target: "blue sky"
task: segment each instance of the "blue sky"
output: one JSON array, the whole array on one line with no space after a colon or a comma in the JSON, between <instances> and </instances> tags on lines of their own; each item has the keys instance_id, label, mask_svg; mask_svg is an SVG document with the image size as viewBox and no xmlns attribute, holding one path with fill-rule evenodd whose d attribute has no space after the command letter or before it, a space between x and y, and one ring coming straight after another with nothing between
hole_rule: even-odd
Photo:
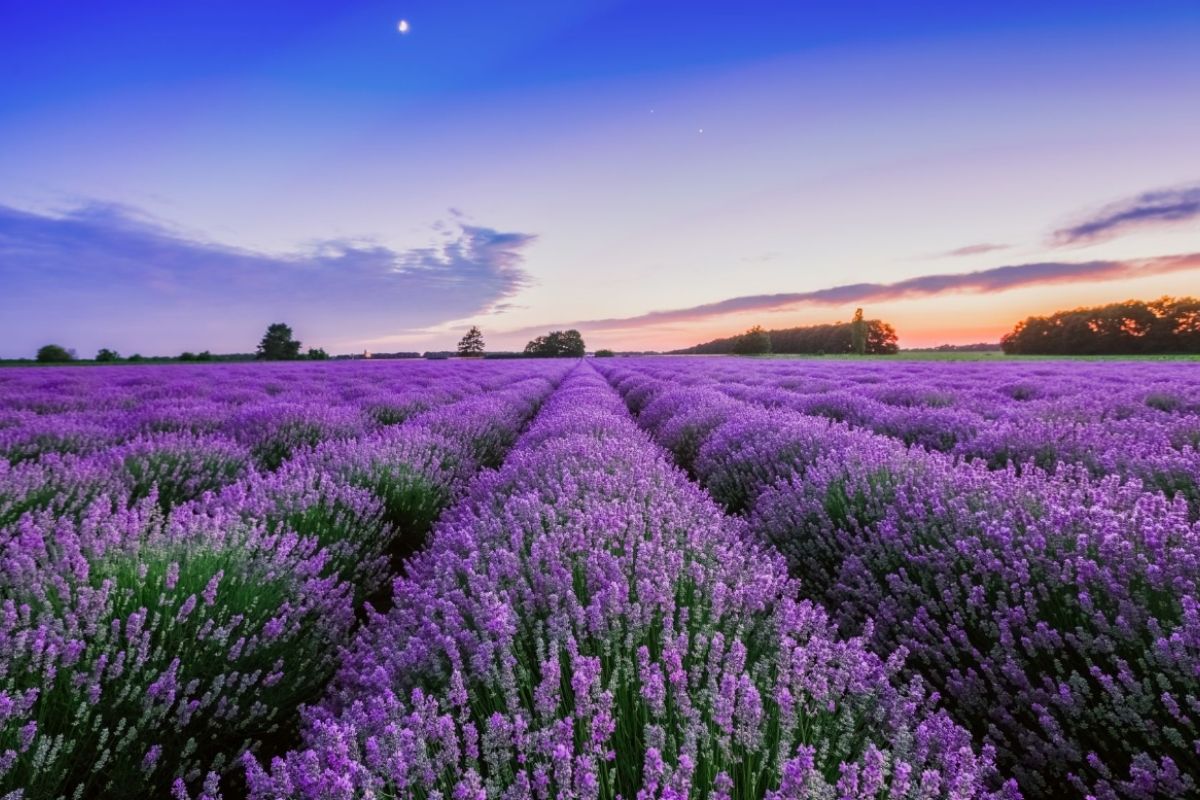
<instances>
[{"instance_id":1,"label":"blue sky","mask_svg":"<svg viewBox=\"0 0 1200 800\"><path fill-rule=\"evenodd\" d=\"M519 347L535 331L576 324L593 346L674 348L759 323L778 326L849 318L856 303L896 324L905 345L995 339L1022 316L1085 303L1200 291L1200 153L1194 133L1200 129L1200 5L1193 2L981 3L369 2L64 3L0 3L0 295L0 356L26 355L49 340L89 353L102 346L145 352L248 350L269 322L287 320L305 342L338 351L442 348L478 322L493 347Z\"/></svg>"}]
</instances>

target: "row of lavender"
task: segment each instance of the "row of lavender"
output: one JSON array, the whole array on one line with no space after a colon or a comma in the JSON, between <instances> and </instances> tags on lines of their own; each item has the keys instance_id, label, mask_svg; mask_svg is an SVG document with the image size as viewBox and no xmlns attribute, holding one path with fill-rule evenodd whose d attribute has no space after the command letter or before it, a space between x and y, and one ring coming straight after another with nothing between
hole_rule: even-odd
<instances>
[{"instance_id":1,"label":"row of lavender","mask_svg":"<svg viewBox=\"0 0 1200 800\"><path fill-rule=\"evenodd\" d=\"M1035 467L990 470L983 461L966 461L785 407L736 400L725 382L705 380L705 373L757 368L716 366L713 362L644 361L604 368L643 426L729 510L744 512L752 535L782 550L804 593L829 607L844 634L862 633L879 654L908 652L907 670L932 683L958 721L997 750L1001 768L1016 776L1026 797L1181 798L1200 792L1200 530L1182 493L1172 498L1115 475L1096 478L1084 468L1060 466L1053 475ZM1194 377L1156 373L1175 388L1182 409L1198 405ZM1080 365L1061 365L1043 376L1048 391L1060 391ZM1107 366L1116 383L1131 383L1127 365ZM687 369L699 376L690 386L681 386L677 377ZM1111 392L1127 401L1145 388ZM1098 368L1088 368L1086 382L1096 386Z\"/></svg>"},{"instance_id":2,"label":"row of lavender","mask_svg":"<svg viewBox=\"0 0 1200 800\"><path fill-rule=\"evenodd\" d=\"M1113 474L1137 478L1152 487L1187 498L1195 513L1200 513L1200 371L1187 364L1132 362L1115 367L1111 363L1051 362L1015 364L961 363L859 363L804 361L707 360L700 369L694 360L675 360L652 367L657 377L688 385L710 385L734 397L768 407L779 407L841 421L929 449L986 461L993 468L1031 463L1049 470L1060 464L1081 464L1095 477Z\"/></svg>"},{"instance_id":3,"label":"row of lavender","mask_svg":"<svg viewBox=\"0 0 1200 800\"><path fill-rule=\"evenodd\" d=\"M918 680L896 681L903 658L873 656L862 638L838 639L820 606L796 599L798 589L776 551L753 543L740 522L727 517L635 425L617 394L585 363L563 381L499 470L478 476L466 497L447 513L394 587L395 604L387 614L372 614L346 653L331 692L306 714L306 747L265 764L246 757L253 798L620 798L967 798L1015 795L1015 786L999 784L989 753L972 751L969 734L933 708Z\"/></svg>"},{"instance_id":4,"label":"row of lavender","mask_svg":"<svg viewBox=\"0 0 1200 800\"><path fill-rule=\"evenodd\" d=\"M349 366L270 369L253 374L243 367L31 371L6 373L0 401L11 425L0 433L14 461L0 459L0 798L153 797L236 769L242 752L287 742L299 706L319 696L337 665L337 650L350 641L367 598L382 599L399 557L415 548L436 517L482 465L497 464L566 368L555 364ZM60 431L89 431L88 436L59 436Z\"/></svg>"},{"instance_id":5,"label":"row of lavender","mask_svg":"<svg viewBox=\"0 0 1200 800\"><path fill-rule=\"evenodd\" d=\"M85 455L97 453L137 437L180 438L180 449L188 449L199 436L247 449L254 465L273 470L296 448L336 438L350 438L400 422L417 413L460 398L501 386L529 374L529 366L487 364L487 368L464 370L448 362L419 362L400 366L384 364L237 364L214 366L121 367L98 369L0 370L0 457L14 464L52 455Z\"/></svg>"}]
</instances>

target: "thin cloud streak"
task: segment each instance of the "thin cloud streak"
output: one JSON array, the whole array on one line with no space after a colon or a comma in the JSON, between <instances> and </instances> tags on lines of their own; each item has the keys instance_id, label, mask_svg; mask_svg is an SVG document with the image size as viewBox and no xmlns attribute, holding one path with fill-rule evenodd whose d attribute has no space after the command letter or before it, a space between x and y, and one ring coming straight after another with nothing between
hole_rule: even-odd
<instances>
[{"instance_id":1,"label":"thin cloud streak","mask_svg":"<svg viewBox=\"0 0 1200 800\"><path fill-rule=\"evenodd\" d=\"M962 257L983 254L1008 249L1012 246L1007 244L980 243L965 246L944 252L938 255L938 257Z\"/></svg>"},{"instance_id":2,"label":"thin cloud streak","mask_svg":"<svg viewBox=\"0 0 1200 800\"><path fill-rule=\"evenodd\" d=\"M1200 218L1200 184L1179 188L1157 190L1143 193L1135 197L1107 206L1081 222L1054 232L1052 242L1059 246L1086 244L1111 238L1141 228L1183 222Z\"/></svg>"},{"instance_id":3,"label":"thin cloud streak","mask_svg":"<svg viewBox=\"0 0 1200 800\"><path fill-rule=\"evenodd\" d=\"M1062 284L1084 281L1116 281L1200 269L1200 252L1137 260L1072 262L1043 262L1005 266L973 272L920 276L889 284L869 283L850 284L808 292L742 296L686 308L656 311L629 317L588 320L549 326L536 326L507 332L514 335L531 333L553 328L575 327L594 332L630 330L672 323L693 322L727 314L752 311L773 311L801 305L827 305L909 299L954 293L991 293L1032 286Z\"/></svg>"}]
</instances>

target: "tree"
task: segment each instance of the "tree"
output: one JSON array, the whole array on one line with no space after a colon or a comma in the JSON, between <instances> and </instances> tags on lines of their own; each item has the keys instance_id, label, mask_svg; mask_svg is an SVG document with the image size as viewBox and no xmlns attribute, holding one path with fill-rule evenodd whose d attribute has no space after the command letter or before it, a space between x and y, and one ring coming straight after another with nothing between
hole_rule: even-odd
<instances>
[{"instance_id":1,"label":"tree","mask_svg":"<svg viewBox=\"0 0 1200 800\"><path fill-rule=\"evenodd\" d=\"M864 319L863 308L857 308L854 315L851 325L852 348L854 352L860 355L866 354L867 350L867 324Z\"/></svg>"},{"instance_id":2,"label":"tree","mask_svg":"<svg viewBox=\"0 0 1200 800\"><path fill-rule=\"evenodd\" d=\"M595 357L614 357L614 351L606 348L595 351Z\"/></svg>"},{"instance_id":3,"label":"tree","mask_svg":"<svg viewBox=\"0 0 1200 800\"><path fill-rule=\"evenodd\" d=\"M561 355L569 357L577 357L581 358L585 355L586 349L584 341L579 331L574 329L569 329L561 334L558 345Z\"/></svg>"},{"instance_id":4,"label":"tree","mask_svg":"<svg viewBox=\"0 0 1200 800\"><path fill-rule=\"evenodd\" d=\"M485 351L484 339L480 330L477 326L472 326L466 333L459 342L457 348L458 355L461 357L479 357L483 355Z\"/></svg>"},{"instance_id":5,"label":"tree","mask_svg":"<svg viewBox=\"0 0 1200 800\"><path fill-rule=\"evenodd\" d=\"M548 336L539 336L527 343L524 349L524 354L528 356L536 356L543 357L556 355L552 351L552 345L550 344Z\"/></svg>"},{"instance_id":6,"label":"tree","mask_svg":"<svg viewBox=\"0 0 1200 800\"><path fill-rule=\"evenodd\" d=\"M49 344L42 347L37 351L36 360L39 363L62 363L71 361L74 357L72 352L61 346L56 344Z\"/></svg>"},{"instance_id":7,"label":"tree","mask_svg":"<svg viewBox=\"0 0 1200 800\"><path fill-rule=\"evenodd\" d=\"M286 323L272 323L268 328L257 348L257 358L265 360L289 360L298 358L301 345L300 341L294 339L292 329Z\"/></svg>"},{"instance_id":8,"label":"tree","mask_svg":"<svg viewBox=\"0 0 1200 800\"><path fill-rule=\"evenodd\" d=\"M736 339L733 345L733 353L740 355L760 355L771 353L771 335L759 325L755 325Z\"/></svg>"},{"instance_id":9,"label":"tree","mask_svg":"<svg viewBox=\"0 0 1200 800\"><path fill-rule=\"evenodd\" d=\"M873 320L868 323L865 338L865 353L877 355L892 355L898 352L898 338L894 329L890 324L877 320Z\"/></svg>"},{"instance_id":10,"label":"tree","mask_svg":"<svg viewBox=\"0 0 1200 800\"><path fill-rule=\"evenodd\" d=\"M189 351L184 351L179 355L178 360L188 362L195 361L197 357L195 354Z\"/></svg>"},{"instance_id":11,"label":"tree","mask_svg":"<svg viewBox=\"0 0 1200 800\"><path fill-rule=\"evenodd\" d=\"M116 351L106 348L101 348L98 352L95 358L95 362L113 362L119 360L120 356Z\"/></svg>"},{"instance_id":12,"label":"tree","mask_svg":"<svg viewBox=\"0 0 1200 800\"><path fill-rule=\"evenodd\" d=\"M544 336L536 338L528 343L524 350L525 355L543 357L583 357L586 351L584 341L579 331L572 329L565 331L553 331Z\"/></svg>"},{"instance_id":13,"label":"tree","mask_svg":"<svg viewBox=\"0 0 1200 800\"><path fill-rule=\"evenodd\" d=\"M329 360L330 356L323 348L308 348L307 357L310 360Z\"/></svg>"}]
</instances>

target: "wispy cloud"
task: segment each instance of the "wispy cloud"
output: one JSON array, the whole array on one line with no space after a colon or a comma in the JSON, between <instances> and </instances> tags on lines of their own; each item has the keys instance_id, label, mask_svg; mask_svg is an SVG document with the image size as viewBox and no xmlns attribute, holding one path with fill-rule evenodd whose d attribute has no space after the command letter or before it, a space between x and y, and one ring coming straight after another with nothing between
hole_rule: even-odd
<instances>
[{"instance_id":1,"label":"wispy cloud","mask_svg":"<svg viewBox=\"0 0 1200 800\"><path fill-rule=\"evenodd\" d=\"M72 318L74 330L93 329L119 341L122 331L154 336L156 326L170 319L173 329L158 331L157 341L171 341L170 347L188 346L191 341L172 342L175 332L188 326L213 329L213 318L228 327L259 326L279 318L291 320L317 341L365 338L491 311L528 284L523 255L536 236L467 224L460 213L451 212L435 245L399 250L368 240L326 240L295 253L273 254L228 246L181 234L126 207L92 203L55 216L0 206L0 268L6 283L0 301L0 317L15 326L29 324L30 309L38 309L42 317Z\"/></svg>"},{"instance_id":2,"label":"wispy cloud","mask_svg":"<svg viewBox=\"0 0 1200 800\"><path fill-rule=\"evenodd\" d=\"M1107 239L1141 228L1200 219L1200 184L1183 187L1150 191L1107 206L1079 222L1055 231L1052 238L1056 245L1085 244Z\"/></svg>"},{"instance_id":3,"label":"wispy cloud","mask_svg":"<svg viewBox=\"0 0 1200 800\"><path fill-rule=\"evenodd\" d=\"M938 257L962 257L989 253L1010 248L1012 246L1007 244L979 243L961 247L938 254Z\"/></svg>"},{"instance_id":4,"label":"wispy cloud","mask_svg":"<svg viewBox=\"0 0 1200 800\"><path fill-rule=\"evenodd\" d=\"M685 308L656 311L629 317L587 320L548 326L536 326L509 333L522 334L551 328L574 327L592 331L628 330L684 322L691 322L728 314L751 311L764 312L805 305L835 305L926 297L954 293L989 293L1030 286L1092 281L1112 281L1200 269L1200 252L1139 260L1071 262L1042 262L1005 266L972 272L926 275L891 283L862 283L843 285L815 291L741 296Z\"/></svg>"}]
</instances>

